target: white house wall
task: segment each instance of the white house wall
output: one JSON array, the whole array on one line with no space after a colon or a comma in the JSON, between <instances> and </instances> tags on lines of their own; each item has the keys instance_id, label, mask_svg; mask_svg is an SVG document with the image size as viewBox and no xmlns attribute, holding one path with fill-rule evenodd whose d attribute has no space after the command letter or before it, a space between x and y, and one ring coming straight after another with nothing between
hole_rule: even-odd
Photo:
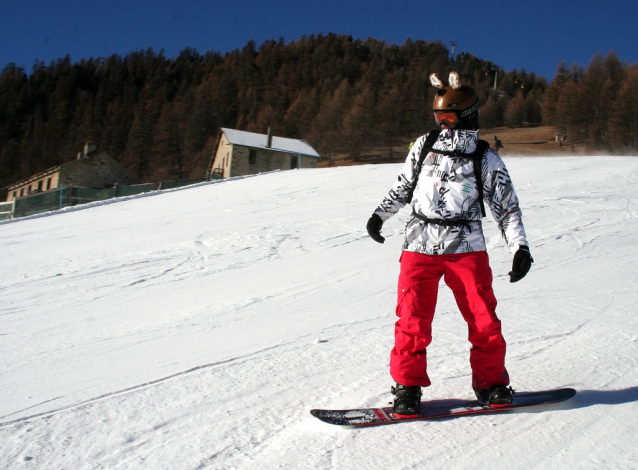
<instances>
[{"instance_id":1,"label":"white house wall","mask_svg":"<svg viewBox=\"0 0 638 470\"><path fill-rule=\"evenodd\" d=\"M222 134L214 159L213 170L222 171L223 177L226 178L232 176L230 173L232 157L233 147L229 142L225 134Z\"/></svg>"}]
</instances>

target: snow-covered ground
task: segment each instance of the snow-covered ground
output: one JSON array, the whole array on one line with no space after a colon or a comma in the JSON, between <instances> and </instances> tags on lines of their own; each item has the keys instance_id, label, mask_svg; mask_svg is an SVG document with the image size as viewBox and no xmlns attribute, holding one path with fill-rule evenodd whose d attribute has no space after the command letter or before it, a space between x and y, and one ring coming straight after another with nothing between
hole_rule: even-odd
<instances>
[{"instance_id":1,"label":"snow-covered ground","mask_svg":"<svg viewBox=\"0 0 638 470\"><path fill-rule=\"evenodd\" d=\"M324 424L310 416L309 409L386 405L391 399L388 359L393 340L395 290L405 210L384 225L385 245L376 244L365 233L366 220L393 182L400 164L289 171L202 185L0 224L0 467L4 469L250 469L291 468L390 469L415 468L440 469L628 469L637 468L638 388L638 159L627 157L507 158L507 163L520 197L535 264L526 279L511 285L507 276L512 258L490 217L485 225L501 319L509 349L507 364L515 389L534 390L571 386L579 391L573 400L548 409L349 430ZM424 391L424 398L472 398L466 328L448 288L442 283L429 358L433 386Z\"/></svg>"}]
</instances>

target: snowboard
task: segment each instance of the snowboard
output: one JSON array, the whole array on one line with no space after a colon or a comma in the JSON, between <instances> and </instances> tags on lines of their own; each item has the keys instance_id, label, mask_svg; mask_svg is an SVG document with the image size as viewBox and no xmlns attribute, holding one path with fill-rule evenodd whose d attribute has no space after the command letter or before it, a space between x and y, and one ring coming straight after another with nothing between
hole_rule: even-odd
<instances>
[{"instance_id":1,"label":"snowboard","mask_svg":"<svg viewBox=\"0 0 638 470\"><path fill-rule=\"evenodd\" d=\"M512 404L506 407L490 407L486 405L482 405L475 401L456 399L446 399L421 402L420 416L401 418L393 416L391 407L336 410L312 409L311 414L322 421L333 425L362 427L423 420L458 417L458 416L505 412L513 409L558 403L569 399L576 395L576 390L569 388L564 388L555 390L528 392L515 392Z\"/></svg>"}]
</instances>

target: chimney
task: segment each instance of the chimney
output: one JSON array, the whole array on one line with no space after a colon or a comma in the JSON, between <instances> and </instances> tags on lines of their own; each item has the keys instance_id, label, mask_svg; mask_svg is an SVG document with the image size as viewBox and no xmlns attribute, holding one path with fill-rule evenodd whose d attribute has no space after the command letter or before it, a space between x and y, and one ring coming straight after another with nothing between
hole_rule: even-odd
<instances>
[{"instance_id":1,"label":"chimney","mask_svg":"<svg viewBox=\"0 0 638 470\"><path fill-rule=\"evenodd\" d=\"M269 125L268 130L267 139L267 143L266 148L272 148L272 129Z\"/></svg>"},{"instance_id":2,"label":"chimney","mask_svg":"<svg viewBox=\"0 0 638 470\"><path fill-rule=\"evenodd\" d=\"M93 153L97 150L97 146L94 142L88 141L90 142L86 142L85 147L84 145L83 157L87 157Z\"/></svg>"}]
</instances>

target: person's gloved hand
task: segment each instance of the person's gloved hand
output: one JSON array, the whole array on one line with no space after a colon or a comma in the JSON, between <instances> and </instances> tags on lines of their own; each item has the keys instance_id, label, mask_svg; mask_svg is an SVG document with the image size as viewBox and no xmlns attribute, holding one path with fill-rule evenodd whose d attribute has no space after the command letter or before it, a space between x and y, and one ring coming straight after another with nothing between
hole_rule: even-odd
<instances>
[{"instance_id":1,"label":"person's gloved hand","mask_svg":"<svg viewBox=\"0 0 638 470\"><path fill-rule=\"evenodd\" d=\"M384 243L385 239L384 237L380 235L380 231L384 222L378 214L374 213L370 218L366 226L369 236L377 242L380 243Z\"/></svg>"},{"instance_id":2,"label":"person's gloved hand","mask_svg":"<svg viewBox=\"0 0 638 470\"><path fill-rule=\"evenodd\" d=\"M533 262L534 261L527 246L520 246L514 256L512 267L512 271L508 273L510 277L510 282L516 282L524 278L530 269Z\"/></svg>"}]
</instances>

